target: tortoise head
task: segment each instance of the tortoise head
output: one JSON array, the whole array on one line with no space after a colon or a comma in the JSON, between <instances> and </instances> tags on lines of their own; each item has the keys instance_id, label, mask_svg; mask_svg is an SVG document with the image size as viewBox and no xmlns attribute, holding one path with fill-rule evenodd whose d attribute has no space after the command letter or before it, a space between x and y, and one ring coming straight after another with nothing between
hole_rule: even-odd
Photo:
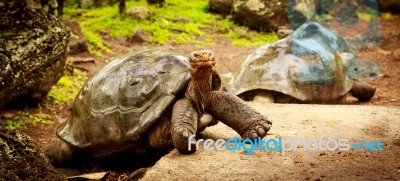
<instances>
[{"instance_id":1,"label":"tortoise head","mask_svg":"<svg viewBox=\"0 0 400 181\"><path fill-rule=\"evenodd\" d=\"M195 51L190 53L189 59L190 71L192 77L198 79L204 79L208 80L211 76L213 71L215 71L215 60L213 52L209 50L201 50L199 51Z\"/></svg>"}]
</instances>

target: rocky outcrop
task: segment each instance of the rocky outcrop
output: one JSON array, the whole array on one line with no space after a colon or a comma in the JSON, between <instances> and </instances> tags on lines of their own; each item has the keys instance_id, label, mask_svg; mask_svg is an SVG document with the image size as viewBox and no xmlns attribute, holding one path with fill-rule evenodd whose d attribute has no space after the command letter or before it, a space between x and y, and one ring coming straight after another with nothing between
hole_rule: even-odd
<instances>
[{"instance_id":1,"label":"rocky outcrop","mask_svg":"<svg viewBox=\"0 0 400 181\"><path fill-rule=\"evenodd\" d=\"M141 29L142 28L137 28L133 34L128 40L129 43L134 44L141 44L146 42L150 42L150 33L148 33L148 32Z\"/></svg>"},{"instance_id":2,"label":"rocky outcrop","mask_svg":"<svg viewBox=\"0 0 400 181\"><path fill-rule=\"evenodd\" d=\"M235 2L233 8L232 19L236 22L247 26L251 28L263 30L276 30L280 27L288 24L288 14L286 4L283 0L239 0Z\"/></svg>"},{"instance_id":3,"label":"rocky outcrop","mask_svg":"<svg viewBox=\"0 0 400 181\"><path fill-rule=\"evenodd\" d=\"M143 20L148 19L151 17L152 13L150 10L145 7L141 6L133 6L129 8L126 13L127 16L133 19L139 20Z\"/></svg>"},{"instance_id":4,"label":"rocky outcrop","mask_svg":"<svg viewBox=\"0 0 400 181\"><path fill-rule=\"evenodd\" d=\"M231 14L233 6L234 0L210 0L209 3L209 9L210 11L221 15L225 17Z\"/></svg>"},{"instance_id":5,"label":"rocky outcrop","mask_svg":"<svg viewBox=\"0 0 400 181\"><path fill-rule=\"evenodd\" d=\"M20 132L6 129L0 127L0 180L65 180L53 167L43 152L39 148L32 139Z\"/></svg>"},{"instance_id":6,"label":"rocky outcrop","mask_svg":"<svg viewBox=\"0 0 400 181\"><path fill-rule=\"evenodd\" d=\"M282 26L287 26L288 22L288 13L286 4L286 0L235 0L237 1L229 0L225 1L217 0L210 0L210 11L226 16L230 13L232 18L235 22L249 27L254 29L263 30L276 30Z\"/></svg>"},{"instance_id":7,"label":"rocky outcrop","mask_svg":"<svg viewBox=\"0 0 400 181\"><path fill-rule=\"evenodd\" d=\"M1 31L0 36L0 109L11 101L22 96L35 99L40 99L47 94L47 93L58 80L62 76L68 51L68 45L70 33L54 16L48 15L41 10L37 4L30 0L10 1L0 0L0 11L2 14L0 17L0 27Z\"/></svg>"},{"instance_id":8,"label":"rocky outcrop","mask_svg":"<svg viewBox=\"0 0 400 181\"><path fill-rule=\"evenodd\" d=\"M78 22L68 19L63 19L62 22L66 27L68 27L71 32L71 36L69 44L69 54L71 55L89 51L88 50L87 41L87 40L81 27Z\"/></svg>"}]
</instances>

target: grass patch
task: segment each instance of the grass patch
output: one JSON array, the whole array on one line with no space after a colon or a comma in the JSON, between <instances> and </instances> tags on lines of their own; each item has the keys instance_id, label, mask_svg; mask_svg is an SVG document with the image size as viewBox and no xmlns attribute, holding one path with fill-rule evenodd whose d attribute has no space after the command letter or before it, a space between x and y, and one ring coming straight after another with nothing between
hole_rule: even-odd
<instances>
[{"instance_id":1,"label":"grass patch","mask_svg":"<svg viewBox=\"0 0 400 181\"><path fill-rule=\"evenodd\" d=\"M205 37L207 45L212 43L213 39L220 36L232 38L234 44L248 46L260 45L270 41L274 41L278 39L276 35L264 32L252 33L251 36L244 36L247 32L239 32L235 30L236 25L228 19L223 19L217 15L208 13L208 0L187 1L185 0L169 0L163 7L153 6L149 6L145 0L132 0L126 2L127 8L134 6L143 6L149 9L153 14L151 18L147 20L136 20L126 16L120 16L118 12L118 4L89 9L78 9L74 5L66 7L64 12L66 18L70 18L79 22L84 30L87 39L89 43L89 50L96 55L100 55L104 52L111 53L110 48L105 44L100 35L107 34L114 38L119 36L130 37L137 28L141 28L151 34L150 41L154 44L165 44L169 42L174 42L179 44L196 43L196 37ZM174 20L178 17L184 17L190 20L187 24ZM203 30L210 29L220 33L211 35Z\"/></svg>"},{"instance_id":2,"label":"grass patch","mask_svg":"<svg viewBox=\"0 0 400 181\"><path fill-rule=\"evenodd\" d=\"M57 107L64 106L72 102L88 78L87 73L78 69L73 69L72 64L74 60L70 60L71 63L68 65L64 74L53 87L49 92L46 99L48 100L44 101L46 108L52 110L54 113L54 105ZM19 129L26 126L31 125L35 125L39 124L46 125L54 124L52 115L47 114L42 112L41 107L39 111L33 111L38 113L33 113L27 110L21 111L16 112L12 118L1 120L0 118L0 126L3 126L9 129ZM50 105L48 101L54 101Z\"/></svg>"},{"instance_id":3,"label":"grass patch","mask_svg":"<svg viewBox=\"0 0 400 181\"><path fill-rule=\"evenodd\" d=\"M24 127L30 124L35 125L40 124L49 125L54 123L51 116L47 114L42 113L30 114L29 112L23 111L18 111L14 117L15 118L3 120L0 123L4 126L9 129L19 129Z\"/></svg>"},{"instance_id":4,"label":"grass patch","mask_svg":"<svg viewBox=\"0 0 400 181\"><path fill-rule=\"evenodd\" d=\"M91 31L84 30L84 34L87 39L88 45L88 50L92 53L97 56L102 56L102 52L112 53L111 49L103 44L101 37L97 34Z\"/></svg>"},{"instance_id":5,"label":"grass patch","mask_svg":"<svg viewBox=\"0 0 400 181\"><path fill-rule=\"evenodd\" d=\"M390 13L385 12L381 12L380 16L381 16L382 19L387 20L392 20L396 18L397 16L398 15L394 15Z\"/></svg>"},{"instance_id":6,"label":"grass patch","mask_svg":"<svg viewBox=\"0 0 400 181\"><path fill-rule=\"evenodd\" d=\"M56 102L54 103L66 104L72 102L87 79L87 73L82 71L78 69L67 68L67 71L65 71L64 75L60 78L56 85L54 85L52 89L48 92L47 98ZM69 61L72 62L74 61Z\"/></svg>"}]
</instances>

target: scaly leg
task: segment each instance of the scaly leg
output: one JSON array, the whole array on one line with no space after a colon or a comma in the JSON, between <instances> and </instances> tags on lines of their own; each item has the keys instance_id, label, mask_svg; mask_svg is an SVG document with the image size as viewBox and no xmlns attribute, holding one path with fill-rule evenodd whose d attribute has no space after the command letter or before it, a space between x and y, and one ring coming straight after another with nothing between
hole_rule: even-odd
<instances>
[{"instance_id":1,"label":"scaly leg","mask_svg":"<svg viewBox=\"0 0 400 181\"><path fill-rule=\"evenodd\" d=\"M198 115L196 110L193 106L191 100L186 98L184 98L179 100L174 104L172 112L171 121L171 134L173 145L177 148L180 153L186 154L196 152L194 144L189 151L188 145L189 141L188 139L190 135L196 134L197 130L198 119ZM194 137L191 141L195 142Z\"/></svg>"},{"instance_id":2,"label":"scaly leg","mask_svg":"<svg viewBox=\"0 0 400 181\"><path fill-rule=\"evenodd\" d=\"M256 111L249 106L245 104L245 102L239 98L227 92L219 91L212 91L211 94L209 103L206 107L206 111L210 113L214 118L219 120L233 129L240 134L242 138L247 138L254 139L258 137L263 138L267 133L272 126L272 122L267 119L267 118Z\"/></svg>"}]
</instances>

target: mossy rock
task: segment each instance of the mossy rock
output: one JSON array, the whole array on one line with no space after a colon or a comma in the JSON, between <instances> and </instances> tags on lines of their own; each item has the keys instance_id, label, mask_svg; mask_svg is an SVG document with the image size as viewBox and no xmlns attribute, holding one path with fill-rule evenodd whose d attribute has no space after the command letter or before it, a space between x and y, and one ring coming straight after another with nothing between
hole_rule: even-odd
<instances>
[{"instance_id":1,"label":"mossy rock","mask_svg":"<svg viewBox=\"0 0 400 181\"><path fill-rule=\"evenodd\" d=\"M217 13L225 17L231 15L233 21L239 24L258 30L275 30L283 26L288 26L288 12L286 2L285 0L235 0L237 1L229 0L209 0L210 11Z\"/></svg>"},{"instance_id":2,"label":"mossy rock","mask_svg":"<svg viewBox=\"0 0 400 181\"><path fill-rule=\"evenodd\" d=\"M53 16L43 12L39 5L30 0L9 1L0 0L0 12L2 12L2 16L0 16L0 27L1 31L0 36L0 109L16 99L21 97L32 98L36 101L42 99L63 74L68 50L68 44L70 36L70 31L62 25L60 21Z\"/></svg>"},{"instance_id":3,"label":"mossy rock","mask_svg":"<svg viewBox=\"0 0 400 181\"><path fill-rule=\"evenodd\" d=\"M32 139L20 132L14 130L10 130L0 127L0 180L64 180L63 176L58 173L52 166L47 158Z\"/></svg>"},{"instance_id":4,"label":"mossy rock","mask_svg":"<svg viewBox=\"0 0 400 181\"><path fill-rule=\"evenodd\" d=\"M288 13L286 3L286 1L280 0L251 0L247 1L243 0L238 0L234 2L233 8L232 19L236 22L247 26L251 28L262 30L275 30L282 26L288 25Z\"/></svg>"}]
</instances>

